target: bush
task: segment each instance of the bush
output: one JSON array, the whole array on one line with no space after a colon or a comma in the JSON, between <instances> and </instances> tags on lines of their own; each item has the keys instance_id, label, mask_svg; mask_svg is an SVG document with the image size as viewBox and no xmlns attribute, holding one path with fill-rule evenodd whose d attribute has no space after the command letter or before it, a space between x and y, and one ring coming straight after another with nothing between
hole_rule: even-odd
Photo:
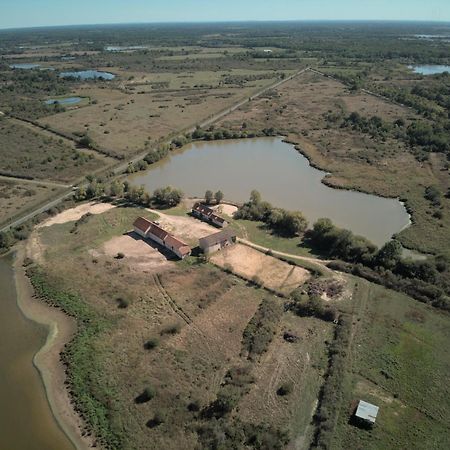
<instances>
[{"instance_id":1,"label":"bush","mask_svg":"<svg viewBox=\"0 0 450 450\"><path fill-rule=\"evenodd\" d=\"M119 252L115 257L115 259L123 259L125 256L125 254L121 252Z\"/></svg>"},{"instance_id":2,"label":"bush","mask_svg":"<svg viewBox=\"0 0 450 450\"><path fill-rule=\"evenodd\" d=\"M156 338L151 338L144 343L144 348L147 350L151 350L156 348L159 344L159 340Z\"/></svg>"},{"instance_id":3,"label":"bush","mask_svg":"<svg viewBox=\"0 0 450 450\"><path fill-rule=\"evenodd\" d=\"M278 396L286 396L290 394L293 390L293 386L292 382L286 382L281 385L276 392Z\"/></svg>"},{"instance_id":4,"label":"bush","mask_svg":"<svg viewBox=\"0 0 450 450\"><path fill-rule=\"evenodd\" d=\"M180 333L181 327L180 323L177 322L177 323L170 324L166 326L161 329L160 334L163 335L169 334L172 335Z\"/></svg>"},{"instance_id":5,"label":"bush","mask_svg":"<svg viewBox=\"0 0 450 450\"><path fill-rule=\"evenodd\" d=\"M118 297L116 300L119 308L122 309L127 309L130 304L129 300L125 298L121 297Z\"/></svg>"}]
</instances>

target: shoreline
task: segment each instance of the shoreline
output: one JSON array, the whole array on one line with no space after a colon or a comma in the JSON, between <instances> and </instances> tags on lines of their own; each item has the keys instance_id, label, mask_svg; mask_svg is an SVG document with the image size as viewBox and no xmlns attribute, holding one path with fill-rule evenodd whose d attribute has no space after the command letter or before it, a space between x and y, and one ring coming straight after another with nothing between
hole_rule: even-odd
<instances>
[{"instance_id":1,"label":"shoreline","mask_svg":"<svg viewBox=\"0 0 450 450\"><path fill-rule=\"evenodd\" d=\"M17 304L22 314L28 319L46 327L48 334L45 343L33 357L32 363L38 371L44 387L45 395L49 404L51 412L57 424L66 436L68 440L76 450L87 450L93 447L95 438L83 435L85 427L81 418L75 410L65 383L66 379L65 369L60 359L60 352L64 350L64 346L71 341L76 331L76 322L60 310L46 305L43 301L34 299L33 288L26 274L22 264L26 254L26 244L19 244L14 251L14 276L17 294Z\"/></svg>"}]
</instances>

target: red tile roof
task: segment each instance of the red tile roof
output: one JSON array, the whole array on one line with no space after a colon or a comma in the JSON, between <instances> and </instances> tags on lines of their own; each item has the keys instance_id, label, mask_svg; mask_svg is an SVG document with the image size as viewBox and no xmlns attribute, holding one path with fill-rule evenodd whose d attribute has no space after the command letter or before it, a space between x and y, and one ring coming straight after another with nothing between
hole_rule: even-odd
<instances>
[{"instance_id":1,"label":"red tile roof","mask_svg":"<svg viewBox=\"0 0 450 450\"><path fill-rule=\"evenodd\" d=\"M144 233L146 233L152 225L152 222L142 217L138 217L135 221L133 225L133 226L137 228Z\"/></svg>"},{"instance_id":2,"label":"red tile roof","mask_svg":"<svg viewBox=\"0 0 450 450\"><path fill-rule=\"evenodd\" d=\"M155 223L151 222L151 228L149 232L163 241L169 234L169 233L157 225Z\"/></svg>"}]
</instances>

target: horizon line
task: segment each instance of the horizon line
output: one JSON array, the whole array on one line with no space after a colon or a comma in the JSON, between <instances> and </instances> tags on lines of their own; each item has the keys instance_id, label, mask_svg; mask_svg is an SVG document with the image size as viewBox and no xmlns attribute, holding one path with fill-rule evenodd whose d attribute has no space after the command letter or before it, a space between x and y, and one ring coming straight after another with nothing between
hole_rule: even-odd
<instances>
[{"instance_id":1,"label":"horizon line","mask_svg":"<svg viewBox=\"0 0 450 450\"><path fill-rule=\"evenodd\" d=\"M0 32L7 30L12 31L42 29L71 27L108 26L156 25L185 25L189 24L193 25L208 24L258 23L348 23L404 23L427 24L450 24L450 20L422 19L279 19L275 20L267 19L232 19L228 20L201 20L197 21L193 20L185 21L156 21L134 22L116 22L67 24L51 25L45 25L25 26L0 28Z\"/></svg>"}]
</instances>

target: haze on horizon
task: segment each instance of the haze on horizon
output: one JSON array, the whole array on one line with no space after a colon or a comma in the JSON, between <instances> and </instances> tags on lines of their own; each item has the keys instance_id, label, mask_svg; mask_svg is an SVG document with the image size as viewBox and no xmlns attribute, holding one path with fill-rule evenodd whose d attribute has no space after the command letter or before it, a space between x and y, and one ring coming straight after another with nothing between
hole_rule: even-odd
<instances>
[{"instance_id":1,"label":"haze on horizon","mask_svg":"<svg viewBox=\"0 0 450 450\"><path fill-rule=\"evenodd\" d=\"M427 2L420 0L340 0L245 0L156 0L152 1L144 0L80 0L70 3L59 0L17 0L13 2L8 0L0 0L2 13L0 17L0 29L46 26L96 24L171 22L207 22L285 20L361 20L450 21L450 2L446 0L431 0Z\"/></svg>"}]
</instances>

